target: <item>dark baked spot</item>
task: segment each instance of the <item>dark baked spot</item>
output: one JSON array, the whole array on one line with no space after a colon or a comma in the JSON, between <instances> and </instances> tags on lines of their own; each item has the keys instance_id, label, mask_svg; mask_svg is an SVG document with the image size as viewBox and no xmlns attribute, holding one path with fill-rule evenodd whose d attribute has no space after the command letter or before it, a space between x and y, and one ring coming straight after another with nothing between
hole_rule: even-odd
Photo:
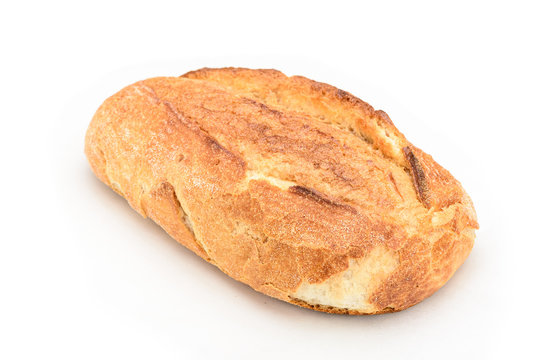
<instances>
[{"instance_id":1,"label":"dark baked spot","mask_svg":"<svg viewBox=\"0 0 539 360\"><path fill-rule=\"evenodd\" d=\"M231 151L230 151L223 146L214 138L208 135L209 136L205 136L205 140L211 149L217 152L224 152L228 154L232 154Z\"/></svg>"},{"instance_id":2,"label":"dark baked spot","mask_svg":"<svg viewBox=\"0 0 539 360\"><path fill-rule=\"evenodd\" d=\"M428 209L430 206L428 187L424 171L419 161L409 146L407 146L402 149L409 164L412 177L415 189L419 199Z\"/></svg>"},{"instance_id":3,"label":"dark baked spot","mask_svg":"<svg viewBox=\"0 0 539 360\"><path fill-rule=\"evenodd\" d=\"M389 125L394 126L393 122L392 121L388 115L382 110L376 110L375 113L378 117L379 119L383 121ZM389 136L387 133L387 128L386 131L386 135Z\"/></svg>"},{"instance_id":4,"label":"dark baked spot","mask_svg":"<svg viewBox=\"0 0 539 360\"><path fill-rule=\"evenodd\" d=\"M339 89L337 89L337 97L341 99L347 100L349 101L351 97L351 94L343 90Z\"/></svg>"},{"instance_id":5,"label":"dark baked spot","mask_svg":"<svg viewBox=\"0 0 539 360\"><path fill-rule=\"evenodd\" d=\"M327 205L339 208L355 213L358 212L354 208L346 204L339 203L329 199L329 198L318 191L314 189L296 185L288 188L288 191L292 193L309 199L321 204Z\"/></svg>"}]
</instances>

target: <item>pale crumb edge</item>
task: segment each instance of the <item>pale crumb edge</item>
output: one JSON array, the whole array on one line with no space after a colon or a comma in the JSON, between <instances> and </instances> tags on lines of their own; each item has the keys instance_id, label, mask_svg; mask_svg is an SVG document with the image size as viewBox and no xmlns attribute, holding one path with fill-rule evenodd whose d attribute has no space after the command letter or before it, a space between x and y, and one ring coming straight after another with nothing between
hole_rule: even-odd
<instances>
[{"instance_id":1,"label":"pale crumb edge","mask_svg":"<svg viewBox=\"0 0 539 360\"><path fill-rule=\"evenodd\" d=\"M363 313L372 313L377 311L375 305L369 302L370 295L399 265L398 253L389 249L384 246L376 246L366 257L359 259L350 259L349 264L347 269L333 276L321 283L313 284L304 281L292 295L296 299L303 301L309 304L318 304L322 306L328 306L333 308L346 309Z\"/></svg>"}]
</instances>

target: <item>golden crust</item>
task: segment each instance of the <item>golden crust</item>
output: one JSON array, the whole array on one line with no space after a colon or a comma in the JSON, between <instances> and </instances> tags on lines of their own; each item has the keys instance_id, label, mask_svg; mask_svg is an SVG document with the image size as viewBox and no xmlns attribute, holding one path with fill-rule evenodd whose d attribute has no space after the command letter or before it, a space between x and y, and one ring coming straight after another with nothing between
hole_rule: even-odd
<instances>
[{"instance_id":1,"label":"golden crust","mask_svg":"<svg viewBox=\"0 0 539 360\"><path fill-rule=\"evenodd\" d=\"M177 78L158 78L142 81L127 87L105 101L94 116L87 133L85 151L93 170L99 178L127 199L133 209L157 222L175 239L232 277L266 294L295 304L328 312L357 314L399 311L417 303L441 287L463 262L471 250L477 221L471 201L458 182L429 156L408 142L385 114L342 90L301 77L287 77L276 70L222 69L202 69Z\"/></svg>"}]
</instances>

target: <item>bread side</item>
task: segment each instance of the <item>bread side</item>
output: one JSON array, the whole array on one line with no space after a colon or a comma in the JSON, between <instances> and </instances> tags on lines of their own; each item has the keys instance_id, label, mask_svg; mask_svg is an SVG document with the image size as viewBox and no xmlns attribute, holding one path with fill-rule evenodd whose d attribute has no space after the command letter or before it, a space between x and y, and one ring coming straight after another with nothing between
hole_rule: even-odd
<instances>
[{"instance_id":1,"label":"bread side","mask_svg":"<svg viewBox=\"0 0 539 360\"><path fill-rule=\"evenodd\" d=\"M270 296L318 310L343 313L377 313L404 309L418 302L442 286L465 259L472 247L476 222L473 206L458 182L427 155L407 142L384 113L375 111L361 100L330 86L299 77L287 77L274 70L204 69L178 78L155 78L131 85L105 101L92 120L86 139L86 154L96 175L128 200L135 210L159 223L171 236L232 277Z\"/></svg>"}]
</instances>

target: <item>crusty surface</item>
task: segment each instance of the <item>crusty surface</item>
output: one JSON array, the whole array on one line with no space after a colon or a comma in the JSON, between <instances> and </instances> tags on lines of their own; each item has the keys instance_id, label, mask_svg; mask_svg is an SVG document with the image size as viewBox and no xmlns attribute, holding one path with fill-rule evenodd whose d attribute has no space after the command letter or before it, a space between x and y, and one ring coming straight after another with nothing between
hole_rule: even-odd
<instances>
[{"instance_id":1,"label":"crusty surface","mask_svg":"<svg viewBox=\"0 0 539 360\"><path fill-rule=\"evenodd\" d=\"M263 293L292 303L322 311L353 314L369 314L402 310L419 302L441 287L463 262L471 250L478 225L471 201L458 182L429 156L408 142L385 114L346 92L302 77L288 77L278 71L226 68L197 70L178 77L148 79L127 87L105 101L94 116L87 133L85 151L93 170L99 178L125 198L136 211L153 219L178 241L229 275Z\"/></svg>"}]
</instances>

